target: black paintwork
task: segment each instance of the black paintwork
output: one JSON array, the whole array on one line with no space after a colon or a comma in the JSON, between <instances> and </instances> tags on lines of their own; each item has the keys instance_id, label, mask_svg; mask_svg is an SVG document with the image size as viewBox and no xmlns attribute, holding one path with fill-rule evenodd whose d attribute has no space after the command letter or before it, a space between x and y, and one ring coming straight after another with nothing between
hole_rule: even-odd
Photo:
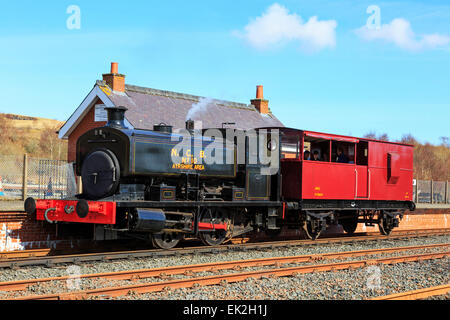
<instances>
[{"instance_id":1,"label":"black paintwork","mask_svg":"<svg viewBox=\"0 0 450 320\"><path fill-rule=\"evenodd\" d=\"M259 201L278 200L280 192L279 173L272 176L265 176L260 174L260 170L264 165L256 164L248 165L248 139L246 139L246 164L237 164L237 155L239 151L236 144L226 144L226 140L199 136L193 131L186 135L144 130L133 130L116 126L98 128L88 131L77 140L76 169L77 175L83 176L83 184L87 183L85 194L86 199L97 200L117 192L118 187L114 180L114 176L108 173L114 170L109 161L97 161L97 163L85 163L100 150L107 150L114 155L119 163L116 167L121 184L152 184L153 179L158 177L158 184L177 185L182 180L189 180L186 175L197 176L197 184L207 182L210 186L219 187L225 183L230 186L234 186L246 189L245 200L252 201ZM222 145L222 155L213 153L212 156L223 160L221 164L208 164L205 157L211 152L209 147L213 142L217 145ZM97 176L104 171L110 179L101 184L93 180ZM173 155L178 156L179 163L173 163ZM226 163L227 156L235 161L231 164ZM85 175L81 175L84 167ZM190 185L189 192L193 189ZM225 136L225 131L221 130Z\"/></svg>"}]
</instances>

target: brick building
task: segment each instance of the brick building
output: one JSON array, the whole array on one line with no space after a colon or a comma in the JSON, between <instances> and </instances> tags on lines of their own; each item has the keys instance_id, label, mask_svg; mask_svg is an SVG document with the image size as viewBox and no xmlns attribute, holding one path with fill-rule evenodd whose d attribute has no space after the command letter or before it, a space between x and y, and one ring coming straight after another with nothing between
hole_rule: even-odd
<instances>
[{"instance_id":1,"label":"brick building","mask_svg":"<svg viewBox=\"0 0 450 320\"><path fill-rule=\"evenodd\" d=\"M163 123L178 128L184 128L187 114L194 105L201 101L202 97L179 93L129 85L125 83L125 75L118 73L118 63L111 63L111 72L103 75L103 81L96 81L94 87L59 131L59 138L68 140L68 161L73 162L76 158L76 142L79 136L89 130L106 125L106 116L105 107L124 106L128 109L125 124L130 128L153 130L153 125ZM247 104L213 99L208 99L208 105L205 110L197 114L192 120L201 120L203 128L221 128L224 123L235 123L231 127L242 129L248 129L260 127L279 127L284 125L270 112L268 101L263 98L263 87L258 85L256 99L250 100L251 104Z\"/></svg>"}]
</instances>

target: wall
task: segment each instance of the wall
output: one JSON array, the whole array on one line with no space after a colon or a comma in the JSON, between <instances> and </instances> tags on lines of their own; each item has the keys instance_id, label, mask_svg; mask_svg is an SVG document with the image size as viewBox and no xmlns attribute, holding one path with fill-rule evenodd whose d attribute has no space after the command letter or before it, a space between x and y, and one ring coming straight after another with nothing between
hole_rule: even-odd
<instances>
[{"instance_id":1,"label":"wall","mask_svg":"<svg viewBox=\"0 0 450 320\"><path fill-rule=\"evenodd\" d=\"M47 248L51 247L56 239L56 227L48 224L44 225L43 223L34 221L25 214L9 213L0 213L0 251L9 251L30 249L37 248Z\"/></svg>"},{"instance_id":2,"label":"wall","mask_svg":"<svg viewBox=\"0 0 450 320\"><path fill-rule=\"evenodd\" d=\"M93 235L93 230L92 225L70 224L72 225L51 225L42 221L36 221L31 217L23 213L14 213L2 212L0 215L0 252L5 251L12 251L45 248L63 250L81 248L86 242L90 243Z\"/></svg>"},{"instance_id":3,"label":"wall","mask_svg":"<svg viewBox=\"0 0 450 320\"><path fill-rule=\"evenodd\" d=\"M68 142L68 162L76 162L76 143L79 137L86 132L92 129L106 125L106 122L95 122L95 104L104 104L99 98L97 100L82 120L78 125L72 132L69 137Z\"/></svg>"},{"instance_id":4,"label":"wall","mask_svg":"<svg viewBox=\"0 0 450 320\"><path fill-rule=\"evenodd\" d=\"M434 228L438 229L443 228L450 228L450 214L443 212L447 212L450 210L417 210L413 213L409 212L406 213L403 218L400 222L399 228L393 230L410 230L423 229ZM367 227L362 224L360 224L355 232L378 232L378 226L372 227Z\"/></svg>"}]
</instances>

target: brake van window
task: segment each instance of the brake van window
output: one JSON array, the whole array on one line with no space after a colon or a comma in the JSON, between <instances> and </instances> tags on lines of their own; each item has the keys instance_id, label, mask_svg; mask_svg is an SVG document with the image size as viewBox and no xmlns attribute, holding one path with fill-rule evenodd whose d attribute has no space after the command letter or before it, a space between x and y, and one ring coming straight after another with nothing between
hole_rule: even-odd
<instances>
[{"instance_id":1,"label":"brake van window","mask_svg":"<svg viewBox=\"0 0 450 320\"><path fill-rule=\"evenodd\" d=\"M338 141L332 141L332 162L341 163L347 163L354 164L355 162L355 143L344 142Z\"/></svg>"}]
</instances>

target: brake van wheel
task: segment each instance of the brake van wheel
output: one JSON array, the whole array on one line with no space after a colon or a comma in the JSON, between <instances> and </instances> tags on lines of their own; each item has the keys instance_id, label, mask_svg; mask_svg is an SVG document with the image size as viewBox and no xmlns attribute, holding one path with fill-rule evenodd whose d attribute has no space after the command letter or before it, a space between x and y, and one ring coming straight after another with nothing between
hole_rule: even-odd
<instances>
[{"instance_id":1,"label":"brake van wheel","mask_svg":"<svg viewBox=\"0 0 450 320\"><path fill-rule=\"evenodd\" d=\"M327 223L323 220L316 219L306 220L303 228L308 238L312 240L316 240L320 235L323 229L323 224Z\"/></svg>"},{"instance_id":2,"label":"brake van wheel","mask_svg":"<svg viewBox=\"0 0 450 320\"><path fill-rule=\"evenodd\" d=\"M182 234L173 232L163 232L165 233L152 234L151 237L153 246L157 248L164 249L171 249L177 246L180 241L181 239L182 241Z\"/></svg>"},{"instance_id":3,"label":"brake van wheel","mask_svg":"<svg viewBox=\"0 0 450 320\"><path fill-rule=\"evenodd\" d=\"M358 215L356 215L353 217L347 218L340 221L339 222L342 226L344 230L347 234L354 234L355 230L356 231L358 223Z\"/></svg>"},{"instance_id":4,"label":"brake van wheel","mask_svg":"<svg viewBox=\"0 0 450 320\"><path fill-rule=\"evenodd\" d=\"M346 222L342 222L341 224L344 230L347 234L354 234L357 228L357 221L344 221Z\"/></svg>"},{"instance_id":5,"label":"brake van wheel","mask_svg":"<svg viewBox=\"0 0 450 320\"><path fill-rule=\"evenodd\" d=\"M394 220L393 218L386 215L384 215L380 218L379 225L379 229L382 235L390 235L391 233L394 228Z\"/></svg>"}]
</instances>

